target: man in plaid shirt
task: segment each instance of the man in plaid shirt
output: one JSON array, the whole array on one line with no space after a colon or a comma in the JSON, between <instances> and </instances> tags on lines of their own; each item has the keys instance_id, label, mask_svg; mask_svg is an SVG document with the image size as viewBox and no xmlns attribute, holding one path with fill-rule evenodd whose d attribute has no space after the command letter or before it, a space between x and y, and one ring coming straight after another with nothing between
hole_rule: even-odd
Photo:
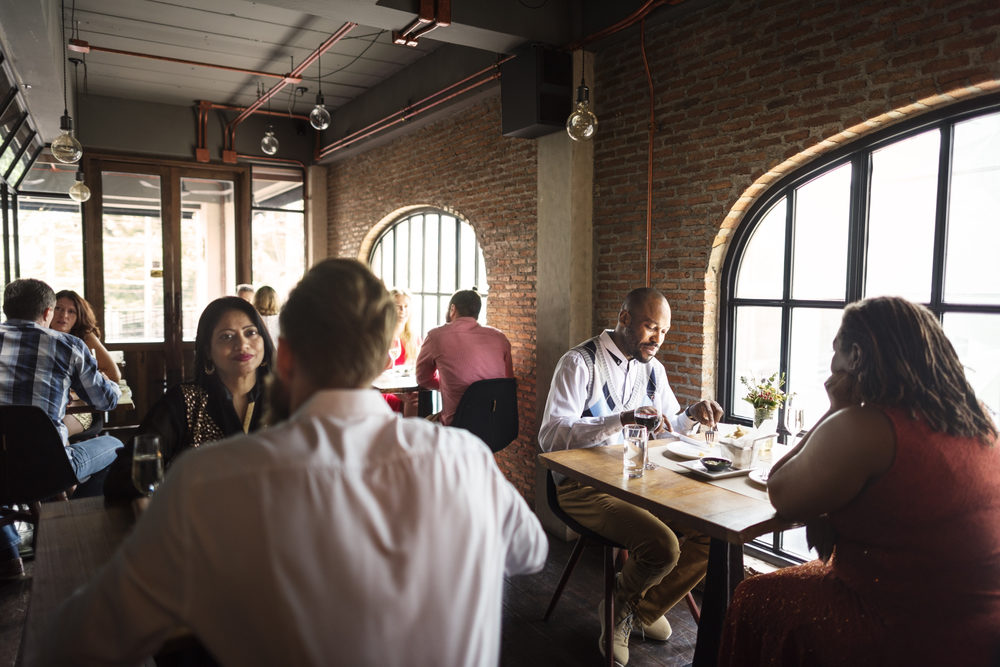
<instances>
[{"instance_id":1,"label":"man in plaid shirt","mask_svg":"<svg viewBox=\"0 0 1000 667\"><path fill-rule=\"evenodd\" d=\"M84 401L99 411L114 409L121 394L118 385L100 373L95 359L82 340L72 335L49 329L56 301L54 292L46 283L33 279L19 279L8 284L4 291L3 310L8 319L0 326L0 405L36 405L44 410L60 433L69 459L78 479L82 482L107 468L115 457L115 450L123 444L112 436L104 435L70 444L63 420L71 389ZM16 577L21 569L16 547L19 540L13 527L7 525L0 536L0 578ZM87 487L94 487L100 494L100 484L81 485L77 495L85 495Z\"/></svg>"}]
</instances>

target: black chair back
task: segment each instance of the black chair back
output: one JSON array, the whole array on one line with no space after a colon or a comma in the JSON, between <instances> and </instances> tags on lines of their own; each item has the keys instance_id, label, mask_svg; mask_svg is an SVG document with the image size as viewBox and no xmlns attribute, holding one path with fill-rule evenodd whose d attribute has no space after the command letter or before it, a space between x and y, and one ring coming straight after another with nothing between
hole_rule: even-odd
<instances>
[{"instance_id":1,"label":"black chair back","mask_svg":"<svg viewBox=\"0 0 1000 667\"><path fill-rule=\"evenodd\" d=\"M516 380L512 378L497 378L477 381L468 386L460 401L451 424L453 426L466 429L479 437L495 452L502 450L518 437L519 431L516 385Z\"/></svg>"},{"instance_id":2,"label":"black chair back","mask_svg":"<svg viewBox=\"0 0 1000 667\"><path fill-rule=\"evenodd\" d=\"M58 431L44 411L36 406L0 406L0 505L27 504L58 495L78 483Z\"/></svg>"}]
</instances>

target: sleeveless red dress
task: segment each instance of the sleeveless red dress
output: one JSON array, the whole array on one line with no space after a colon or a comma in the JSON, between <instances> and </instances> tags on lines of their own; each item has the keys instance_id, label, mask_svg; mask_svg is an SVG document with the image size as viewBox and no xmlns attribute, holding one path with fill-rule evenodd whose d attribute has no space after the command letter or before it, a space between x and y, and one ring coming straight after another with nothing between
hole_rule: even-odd
<instances>
[{"instance_id":1,"label":"sleeveless red dress","mask_svg":"<svg viewBox=\"0 0 1000 667\"><path fill-rule=\"evenodd\" d=\"M913 419L903 410L885 409L897 434L896 456L890 469L845 507L829 515L837 534L836 548L828 564L816 561L747 579L738 588L727 615L720 648L719 665L850 665L931 665L1000 666L1000 443L984 446L978 441L932 432L921 419Z\"/></svg>"}]
</instances>

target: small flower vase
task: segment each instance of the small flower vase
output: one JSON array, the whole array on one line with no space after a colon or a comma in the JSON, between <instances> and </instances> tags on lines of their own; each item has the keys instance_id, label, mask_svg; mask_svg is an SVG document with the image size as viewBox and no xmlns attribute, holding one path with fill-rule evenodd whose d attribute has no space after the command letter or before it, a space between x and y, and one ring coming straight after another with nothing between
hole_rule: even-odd
<instances>
[{"instance_id":1,"label":"small flower vase","mask_svg":"<svg viewBox=\"0 0 1000 667\"><path fill-rule=\"evenodd\" d=\"M775 414L775 409L766 407L760 407L754 409L754 427L762 433L775 433L777 430L777 420ZM773 444L774 438L770 438L760 443L760 449L763 454L768 454L771 450Z\"/></svg>"}]
</instances>

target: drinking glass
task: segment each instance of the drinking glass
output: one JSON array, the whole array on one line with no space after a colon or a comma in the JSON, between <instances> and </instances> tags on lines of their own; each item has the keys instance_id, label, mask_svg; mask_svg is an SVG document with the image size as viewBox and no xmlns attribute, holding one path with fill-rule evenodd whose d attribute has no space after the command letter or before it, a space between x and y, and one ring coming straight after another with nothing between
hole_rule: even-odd
<instances>
[{"instance_id":1,"label":"drinking glass","mask_svg":"<svg viewBox=\"0 0 1000 667\"><path fill-rule=\"evenodd\" d=\"M625 440L623 458L623 473L629 478L638 478L642 476L646 462L647 444L647 430L645 426L639 425L627 425L625 429Z\"/></svg>"},{"instance_id":2,"label":"drinking glass","mask_svg":"<svg viewBox=\"0 0 1000 667\"><path fill-rule=\"evenodd\" d=\"M134 437L134 449L132 467L132 477L133 483L137 490L147 497L151 496L162 481L163 477L163 462L159 436L154 434L141 434Z\"/></svg>"},{"instance_id":3,"label":"drinking glass","mask_svg":"<svg viewBox=\"0 0 1000 667\"><path fill-rule=\"evenodd\" d=\"M648 437L654 434L660 422L660 414L658 409L652 405L646 405L635 408L634 417L637 424L645 427L647 432L647 446L648 444ZM649 461L647 452L644 468L651 470L656 468L656 465Z\"/></svg>"}]
</instances>

